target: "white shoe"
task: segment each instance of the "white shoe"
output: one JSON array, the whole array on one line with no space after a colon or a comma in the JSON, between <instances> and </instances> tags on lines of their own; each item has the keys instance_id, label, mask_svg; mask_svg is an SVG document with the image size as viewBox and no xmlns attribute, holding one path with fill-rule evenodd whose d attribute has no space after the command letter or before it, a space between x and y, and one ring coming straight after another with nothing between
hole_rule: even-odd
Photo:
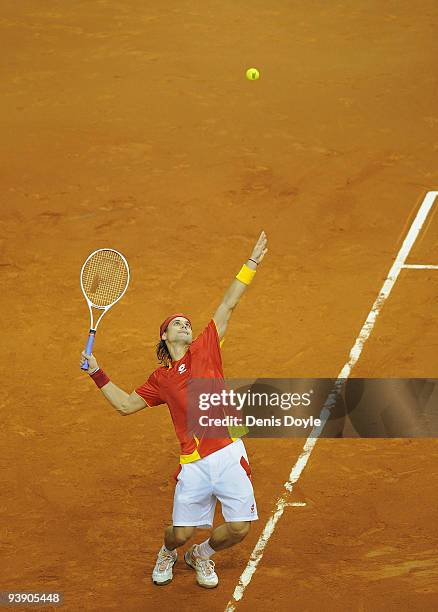
<instances>
[{"instance_id":1,"label":"white shoe","mask_svg":"<svg viewBox=\"0 0 438 612\"><path fill-rule=\"evenodd\" d=\"M163 545L158 554L156 564L153 571L152 576L152 581L157 585L165 585L171 582L173 578L173 573L172 569L177 560L177 554L176 550L171 553L165 551Z\"/></svg>"},{"instance_id":2,"label":"white shoe","mask_svg":"<svg viewBox=\"0 0 438 612\"><path fill-rule=\"evenodd\" d=\"M194 552L196 545L194 545L185 553L184 557L186 564L193 568L196 572L197 582L200 586L207 588L215 588L218 584L218 577L214 570L215 564L211 559L207 559L197 556Z\"/></svg>"}]
</instances>

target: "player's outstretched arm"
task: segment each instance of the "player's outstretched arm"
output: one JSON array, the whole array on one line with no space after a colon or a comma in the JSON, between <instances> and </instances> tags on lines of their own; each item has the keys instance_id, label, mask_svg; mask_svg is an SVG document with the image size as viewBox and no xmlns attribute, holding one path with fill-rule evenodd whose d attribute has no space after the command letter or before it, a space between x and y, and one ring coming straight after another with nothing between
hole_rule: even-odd
<instances>
[{"instance_id":1,"label":"player's outstretched arm","mask_svg":"<svg viewBox=\"0 0 438 612\"><path fill-rule=\"evenodd\" d=\"M109 380L99 367L95 358L93 355L87 355L83 350L80 363L81 367L86 358L88 361L88 368L87 373L92 376L105 397L114 408L123 416L139 411L147 406L146 402L134 391L130 395Z\"/></svg>"},{"instance_id":2,"label":"player's outstretched arm","mask_svg":"<svg viewBox=\"0 0 438 612\"><path fill-rule=\"evenodd\" d=\"M250 257L244 265L236 278L226 292L222 301L215 313L213 318L217 328L220 340L224 337L231 314L243 294L252 280L258 266L264 257L268 250L267 245L267 236L263 230L252 252Z\"/></svg>"}]
</instances>

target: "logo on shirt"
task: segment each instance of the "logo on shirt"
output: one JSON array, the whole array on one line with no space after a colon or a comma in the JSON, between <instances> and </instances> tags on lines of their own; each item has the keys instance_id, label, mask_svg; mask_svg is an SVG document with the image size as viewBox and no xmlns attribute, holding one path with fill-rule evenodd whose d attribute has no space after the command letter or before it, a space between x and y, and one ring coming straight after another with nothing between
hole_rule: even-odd
<instances>
[{"instance_id":1,"label":"logo on shirt","mask_svg":"<svg viewBox=\"0 0 438 612\"><path fill-rule=\"evenodd\" d=\"M184 363L182 364L178 367L178 372L181 374L185 372L186 370L186 364Z\"/></svg>"},{"instance_id":2,"label":"logo on shirt","mask_svg":"<svg viewBox=\"0 0 438 612\"><path fill-rule=\"evenodd\" d=\"M251 509L251 513L254 513L255 507L254 509L254 504L252 504L250 511Z\"/></svg>"}]
</instances>

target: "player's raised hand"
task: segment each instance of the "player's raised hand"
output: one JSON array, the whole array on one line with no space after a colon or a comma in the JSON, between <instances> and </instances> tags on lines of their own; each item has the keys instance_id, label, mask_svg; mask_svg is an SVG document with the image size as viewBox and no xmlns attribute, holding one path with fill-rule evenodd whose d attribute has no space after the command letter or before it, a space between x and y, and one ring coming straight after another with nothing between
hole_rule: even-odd
<instances>
[{"instance_id":1,"label":"player's raised hand","mask_svg":"<svg viewBox=\"0 0 438 612\"><path fill-rule=\"evenodd\" d=\"M85 362L85 360L88 360L88 369L83 371L85 371L89 374L93 373L99 369L99 366L96 359L95 358L92 354L88 354L87 355L85 351L82 351L81 356L80 365L81 369L82 367Z\"/></svg>"},{"instance_id":2,"label":"player's raised hand","mask_svg":"<svg viewBox=\"0 0 438 612\"><path fill-rule=\"evenodd\" d=\"M250 259L254 260L258 265L262 261L264 257L268 250L267 245L267 239L266 232L262 231L258 240L252 252Z\"/></svg>"}]
</instances>

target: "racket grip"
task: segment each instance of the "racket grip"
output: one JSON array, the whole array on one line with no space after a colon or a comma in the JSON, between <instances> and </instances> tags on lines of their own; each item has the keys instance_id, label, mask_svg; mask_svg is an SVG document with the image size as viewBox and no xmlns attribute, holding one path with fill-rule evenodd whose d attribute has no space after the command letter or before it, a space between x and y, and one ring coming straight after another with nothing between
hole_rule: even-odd
<instances>
[{"instance_id":1,"label":"racket grip","mask_svg":"<svg viewBox=\"0 0 438 612\"><path fill-rule=\"evenodd\" d=\"M85 349L85 353L89 355L91 354L95 336L95 332L94 330L90 330L90 331ZM89 365L87 360L86 358L81 368L83 370L88 370Z\"/></svg>"}]
</instances>

